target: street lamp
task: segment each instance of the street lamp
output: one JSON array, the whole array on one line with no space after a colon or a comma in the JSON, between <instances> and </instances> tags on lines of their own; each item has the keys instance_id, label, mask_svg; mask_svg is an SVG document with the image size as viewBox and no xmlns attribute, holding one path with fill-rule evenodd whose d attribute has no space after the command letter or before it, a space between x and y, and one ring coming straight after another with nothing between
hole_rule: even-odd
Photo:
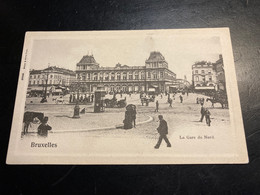
<instances>
[{"instance_id":1,"label":"street lamp","mask_svg":"<svg viewBox=\"0 0 260 195\"><path fill-rule=\"evenodd\" d=\"M50 72L46 71L46 76L45 74L46 78L46 80L45 78L46 82L44 92L44 94L42 100L40 102L42 103L47 102L47 89L48 81L49 73Z\"/></svg>"},{"instance_id":2,"label":"street lamp","mask_svg":"<svg viewBox=\"0 0 260 195\"><path fill-rule=\"evenodd\" d=\"M77 80L76 86L77 94L77 98L76 103L74 109L74 114L72 118L76 118L74 119L80 118L79 111L80 111L79 102L79 94L80 84L80 80L79 82L80 77L78 77Z\"/></svg>"}]
</instances>

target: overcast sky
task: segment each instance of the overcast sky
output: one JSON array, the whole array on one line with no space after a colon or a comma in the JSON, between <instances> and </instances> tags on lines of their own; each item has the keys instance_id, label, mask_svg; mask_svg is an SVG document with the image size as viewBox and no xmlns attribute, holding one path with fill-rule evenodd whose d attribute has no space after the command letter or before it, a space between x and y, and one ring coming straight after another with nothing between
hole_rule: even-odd
<instances>
[{"instance_id":1,"label":"overcast sky","mask_svg":"<svg viewBox=\"0 0 260 195\"><path fill-rule=\"evenodd\" d=\"M214 62L216 61L221 53L221 47L219 37L191 35L153 36L144 35L146 36L102 36L94 38L89 36L83 39L52 39L34 40L32 50L31 69L43 69L49 66L56 66L73 70L76 70L76 65L84 55L93 54L97 62L104 67L113 67L118 63L131 66L145 66L145 60L148 58L151 51L160 51L168 63L169 69L176 73L178 78L184 78L185 74L190 82L191 80L192 71L191 67L194 62L204 60Z\"/></svg>"}]
</instances>

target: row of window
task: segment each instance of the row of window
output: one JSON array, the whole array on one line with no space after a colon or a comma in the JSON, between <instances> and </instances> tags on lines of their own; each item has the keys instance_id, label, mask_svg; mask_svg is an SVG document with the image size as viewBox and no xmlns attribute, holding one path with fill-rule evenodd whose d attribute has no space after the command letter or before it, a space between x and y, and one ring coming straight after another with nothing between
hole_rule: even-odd
<instances>
[{"instance_id":1,"label":"row of window","mask_svg":"<svg viewBox=\"0 0 260 195\"><path fill-rule=\"evenodd\" d=\"M46 75L44 74L40 75L30 75L30 78L32 79L35 78L33 79L40 78L46 78ZM60 75L49 75L49 78L59 79L63 77Z\"/></svg>"},{"instance_id":2,"label":"row of window","mask_svg":"<svg viewBox=\"0 0 260 195\"><path fill-rule=\"evenodd\" d=\"M107 80L112 80L112 81L116 79L117 80L128 80L126 79L133 80L133 79L137 80L141 79L143 80L145 79L145 75L142 71L140 76L139 73L135 73L134 75L131 73L128 74L128 78L127 78L127 74L125 71L121 76L121 73L116 73L118 74L112 73L108 74L108 73L103 74L93 73L93 75L89 74L91 73L84 74L86 73L78 74L78 79L84 80L104 80L109 81ZM163 78L163 72L160 72L159 76L158 73L154 72L155 73L148 72L147 74L147 78L149 79L154 78L152 79ZM92 75L92 79L91 78Z\"/></svg>"},{"instance_id":3,"label":"row of window","mask_svg":"<svg viewBox=\"0 0 260 195\"><path fill-rule=\"evenodd\" d=\"M196 76L195 79L195 81L200 81L199 76ZM208 78L208 81L212 81L212 77L210 75ZM205 81L205 77L202 77L202 81Z\"/></svg>"},{"instance_id":4,"label":"row of window","mask_svg":"<svg viewBox=\"0 0 260 195\"><path fill-rule=\"evenodd\" d=\"M206 73L205 70L201 70L200 74L201 72L201 74L205 74ZM195 74L199 74L199 72L200 71L196 70L192 73L196 72L195 73ZM208 69L207 74L211 74L211 70L209 70Z\"/></svg>"}]
</instances>

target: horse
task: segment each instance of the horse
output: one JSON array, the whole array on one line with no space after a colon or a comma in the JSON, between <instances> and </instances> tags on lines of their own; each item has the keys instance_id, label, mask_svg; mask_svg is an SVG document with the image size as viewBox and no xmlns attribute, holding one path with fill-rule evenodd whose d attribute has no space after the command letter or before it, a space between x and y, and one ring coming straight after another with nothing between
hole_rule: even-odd
<instances>
[{"instance_id":1,"label":"horse","mask_svg":"<svg viewBox=\"0 0 260 195\"><path fill-rule=\"evenodd\" d=\"M212 99L208 98L206 99L207 103L209 100L212 104L213 109L214 108L214 104L216 103L220 103L223 109L226 108L228 108L228 102L223 100L217 99Z\"/></svg>"},{"instance_id":2,"label":"horse","mask_svg":"<svg viewBox=\"0 0 260 195\"><path fill-rule=\"evenodd\" d=\"M24 134L28 133L28 129L30 124L34 121L35 118L38 118L42 123L42 121L44 117L44 113L38 112L34 112L28 111L24 113L23 124L24 122L24 128L23 130Z\"/></svg>"}]
</instances>

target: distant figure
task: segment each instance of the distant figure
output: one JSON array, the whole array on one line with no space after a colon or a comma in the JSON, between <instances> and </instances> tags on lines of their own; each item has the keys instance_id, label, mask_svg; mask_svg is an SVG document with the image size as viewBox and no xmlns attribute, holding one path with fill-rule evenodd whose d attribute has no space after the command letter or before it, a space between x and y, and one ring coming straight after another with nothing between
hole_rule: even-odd
<instances>
[{"instance_id":1,"label":"distant figure","mask_svg":"<svg viewBox=\"0 0 260 195\"><path fill-rule=\"evenodd\" d=\"M162 115L159 115L158 117L160 121L159 128L158 126L157 130L160 136L157 143L154 148L157 149L159 148L162 141L163 138L167 144L167 147L171 147L171 145L166 135L168 134L168 129L167 122L164 120Z\"/></svg>"},{"instance_id":2,"label":"distant figure","mask_svg":"<svg viewBox=\"0 0 260 195\"><path fill-rule=\"evenodd\" d=\"M173 101L170 97L169 102L169 107L172 107L172 101Z\"/></svg>"},{"instance_id":3,"label":"distant figure","mask_svg":"<svg viewBox=\"0 0 260 195\"><path fill-rule=\"evenodd\" d=\"M146 98L146 106L149 106L149 100L150 99Z\"/></svg>"},{"instance_id":4,"label":"distant figure","mask_svg":"<svg viewBox=\"0 0 260 195\"><path fill-rule=\"evenodd\" d=\"M180 97L180 103L184 102L183 101L183 98L181 94L179 97Z\"/></svg>"},{"instance_id":5,"label":"distant figure","mask_svg":"<svg viewBox=\"0 0 260 195\"><path fill-rule=\"evenodd\" d=\"M123 122L124 124L124 129L131 129L132 127L132 112L133 114L132 110L132 106L130 107L126 107L125 116L125 118Z\"/></svg>"},{"instance_id":6,"label":"distant figure","mask_svg":"<svg viewBox=\"0 0 260 195\"><path fill-rule=\"evenodd\" d=\"M136 108L137 107L133 106L132 115L132 119L133 127L136 127L136 117L137 111L136 113Z\"/></svg>"},{"instance_id":7,"label":"distant figure","mask_svg":"<svg viewBox=\"0 0 260 195\"><path fill-rule=\"evenodd\" d=\"M47 124L48 120L48 117L44 117L41 124L39 125L38 130L38 135L43 137L47 137L48 135L48 131L52 129L52 127Z\"/></svg>"},{"instance_id":8,"label":"distant figure","mask_svg":"<svg viewBox=\"0 0 260 195\"><path fill-rule=\"evenodd\" d=\"M91 101L92 103L94 99L94 95L92 93L91 97Z\"/></svg>"},{"instance_id":9,"label":"distant figure","mask_svg":"<svg viewBox=\"0 0 260 195\"><path fill-rule=\"evenodd\" d=\"M205 115L206 123L209 127L210 126L211 120L210 121L210 116L211 114L207 108L205 110Z\"/></svg>"},{"instance_id":10,"label":"distant figure","mask_svg":"<svg viewBox=\"0 0 260 195\"><path fill-rule=\"evenodd\" d=\"M156 107L155 112L158 112L159 107L159 103L157 99L156 103Z\"/></svg>"},{"instance_id":11,"label":"distant figure","mask_svg":"<svg viewBox=\"0 0 260 195\"><path fill-rule=\"evenodd\" d=\"M201 105L201 109L200 114L201 112L201 117L200 122L202 122L205 115L205 107L204 109L202 102Z\"/></svg>"}]
</instances>

